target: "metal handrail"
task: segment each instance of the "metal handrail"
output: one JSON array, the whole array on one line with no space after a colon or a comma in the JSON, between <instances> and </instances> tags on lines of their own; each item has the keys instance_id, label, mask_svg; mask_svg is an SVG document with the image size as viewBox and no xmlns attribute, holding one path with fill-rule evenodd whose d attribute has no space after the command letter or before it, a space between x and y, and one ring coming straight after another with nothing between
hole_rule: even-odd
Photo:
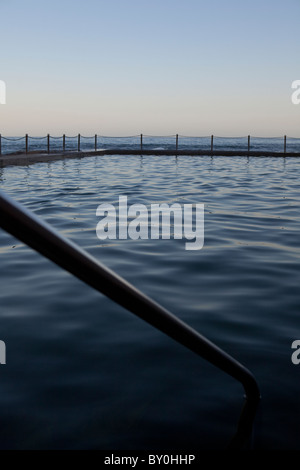
<instances>
[{"instance_id":1,"label":"metal handrail","mask_svg":"<svg viewBox=\"0 0 300 470\"><path fill-rule=\"evenodd\" d=\"M0 191L0 227L26 244L59 266L126 309L200 356L241 383L245 389L246 402L242 412L237 432L229 448L241 448L251 434L253 422L260 399L260 392L256 381L251 372L217 346L141 292L118 275L96 260L90 255L72 242L56 232L53 228L22 206Z\"/></svg>"}]
</instances>

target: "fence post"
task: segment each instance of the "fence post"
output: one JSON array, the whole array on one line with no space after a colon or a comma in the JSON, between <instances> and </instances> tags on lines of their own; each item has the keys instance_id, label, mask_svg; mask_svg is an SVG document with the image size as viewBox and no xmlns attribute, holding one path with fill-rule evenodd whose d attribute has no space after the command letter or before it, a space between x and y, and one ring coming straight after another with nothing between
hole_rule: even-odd
<instances>
[{"instance_id":1,"label":"fence post","mask_svg":"<svg viewBox=\"0 0 300 470\"><path fill-rule=\"evenodd\" d=\"M29 141L28 134L26 134L25 139L25 151L27 155L28 153L29 147L28 143L29 145Z\"/></svg>"},{"instance_id":2,"label":"fence post","mask_svg":"<svg viewBox=\"0 0 300 470\"><path fill-rule=\"evenodd\" d=\"M50 134L48 134L47 137L47 149L49 155L50 153Z\"/></svg>"},{"instance_id":3,"label":"fence post","mask_svg":"<svg viewBox=\"0 0 300 470\"><path fill-rule=\"evenodd\" d=\"M81 140L81 136L82 135L78 134L78 152L80 152L80 146Z\"/></svg>"},{"instance_id":4,"label":"fence post","mask_svg":"<svg viewBox=\"0 0 300 470\"><path fill-rule=\"evenodd\" d=\"M141 151L143 151L143 134L141 134Z\"/></svg>"},{"instance_id":5,"label":"fence post","mask_svg":"<svg viewBox=\"0 0 300 470\"><path fill-rule=\"evenodd\" d=\"M64 133L63 138L63 152L65 152L66 146L66 136Z\"/></svg>"},{"instance_id":6,"label":"fence post","mask_svg":"<svg viewBox=\"0 0 300 470\"><path fill-rule=\"evenodd\" d=\"M248 153L250 150L251 142L251 138L249 134L248 136Z\"/></svg>"},{"instance_id":7,"label":"fence post","mask_svg":"<svg viewBox=\"0 0 300 470\"><path fill-rule=\"evenodd\" d=\"M287 137L285 134L284 139L284 153L286 153L287 147Z\"/></svg>"},{"instance_id":8,"label":"fence post","mask_svg":"<svg viewBox=\"0 0 300 470\"><path fill-rule=\"evenodd\" d=\"M0 155L2 155L2 136L0 133Z\"/></svg>"},{"instance_id":9,"label":"fence post","mask_svg":"<svg viewBox=\"0 0 300 470\"><path fill-rule=\"evenodd\" d=\"M214 137L212 134L211 139L211 152L213 152L214 148Z\"/></svg>"},{"instance_id":10,"label":"fence post","mask_svg":"<svg viewBox=\"0 0 300 470\"><path fill-rule=\"evenodd\" d=\"M95 152L97 152L97 133L95 136Z\"/></svg>"},{"instance_id":11,"label":"fence post","mask_svg":"<svg viewBox=\"0 0 300 470\"><path fill-rule=\"evenodd\" d=\"M176 152L178 152L178 150L179 144L178 146L179 142L179 136L180 135L176 134Z\"/></svg>"}]
</instances>

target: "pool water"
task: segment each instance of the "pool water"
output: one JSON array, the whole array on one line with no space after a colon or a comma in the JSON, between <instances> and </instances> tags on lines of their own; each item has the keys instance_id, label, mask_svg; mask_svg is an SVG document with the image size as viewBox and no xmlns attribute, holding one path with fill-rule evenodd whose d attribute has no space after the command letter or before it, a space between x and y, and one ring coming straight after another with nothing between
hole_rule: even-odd
<instances>
[{"instance_id":1,"label":"pool water","mask_svg":"<svg viewBox=\"0 0 300 470\"><path fill-rule=\"evenodd\" d=\"M262 401L255 425L253 444L254 449L300 449L299 396L299 367L291 363L292 342L300 338L300 295L299 284L300 262L300 159L264 158L99 156L0 169L0 188L137 287L239 360L255 374L262 392ZM195 450L224 448L234 433L243 402L243 389L234 380L51 263L0 230L0 340L5 341L7 349L7 366L0 366L0 396L1 448L31 449L68 448L166 450ZM130 240L100 241L96 235L98 205L104 203L118 204L119 196L127 195L129 204L176 203L205 203L205 245L201 251L185 251L183 240Z\"/></svg>"}]
</instances>

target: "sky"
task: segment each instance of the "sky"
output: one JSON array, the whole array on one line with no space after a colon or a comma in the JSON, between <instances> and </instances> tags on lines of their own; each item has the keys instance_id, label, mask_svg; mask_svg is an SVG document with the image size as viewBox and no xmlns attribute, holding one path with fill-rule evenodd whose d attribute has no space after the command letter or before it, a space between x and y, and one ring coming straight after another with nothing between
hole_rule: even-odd
<instances>
[{"instance_id":1,"label":"sky","mask_svg":"<svg viewBox=\"0 0 300 470\"><path fill-rule=\"evenodd\" d=\"M291 104L292 82L300 79L299 47L300 43L300 0L137 0L53 0L49 2L38 0L0 0L0 80L5 81L7 90L6 105L0 105L0 133L7 136L30 134L37 136L70 134L121 136L140 134L164 135L175 134L201 136L213 134L221 136L300 136L300 105Z\"/></svg>"}]
</instances>

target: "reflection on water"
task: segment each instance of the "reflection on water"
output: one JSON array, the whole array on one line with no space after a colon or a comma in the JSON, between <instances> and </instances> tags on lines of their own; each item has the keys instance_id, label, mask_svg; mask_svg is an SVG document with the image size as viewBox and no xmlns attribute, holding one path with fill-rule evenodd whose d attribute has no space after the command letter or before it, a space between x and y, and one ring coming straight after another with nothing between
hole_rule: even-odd
<instances>
[{"instance_id":1,"label":"reflection on water","mask_svg":"<svg viewBox=\"0 0 300 470\"><path fill-rule=\"evenodd\" d=\"M300 203L299 160L284 159L109 156L38 164L28 167L0 169L0 187L100 260L222 347L253 371L261 387L263 398L253 446L271 449L299 449L299 426L296 418L299 408L297 378L299 370L291 363L291 343L300 336L299 311L299 237ZM204 449L225 447L233 433L243 401L243 392L239 385L214 368L67 274L4 233L0 231L0 259L1 339L7 344L8 365L0 370L0 407L1 425L5 432L1 447L30 448L171 449ZM96 236L96 207L103 202L116 204L120 195L127 195L130 203L205 203L205 246L200 252L186 252L180 240L110 241L101 243Z\"/></svg>"}]
</instances>

